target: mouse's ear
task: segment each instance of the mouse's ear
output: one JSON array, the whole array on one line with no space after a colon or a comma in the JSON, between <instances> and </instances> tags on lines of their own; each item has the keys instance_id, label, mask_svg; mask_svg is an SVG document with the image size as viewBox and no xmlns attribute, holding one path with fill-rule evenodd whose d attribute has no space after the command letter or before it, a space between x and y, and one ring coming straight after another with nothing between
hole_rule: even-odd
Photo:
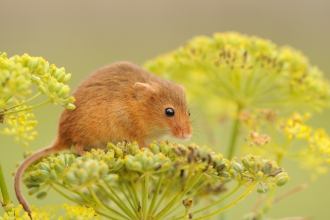
<instances>
[{"instance_id":1,"label":"mouse's ear","mask_svg":"<svg viewBox=\"0 0 330 220\"><path fill-rule=\"evenodd\" d=\"M179 84L179 86L186 95L186 92L185 87Z\"/></svg>"},{"instance_id":2,"label":"mouse's ear","mask_svg":"<svg viewBox=\"0 0 330 220\"><path fill-rule=\"evenodd\" d=\"M154 92L155 92L155 90L151 85L147 83L142 83L138 82L134 84L135 94L136 92L136 98L139 100L143 98L143 97L147 97L148 96Z\"/></svg>"}]
</instances>

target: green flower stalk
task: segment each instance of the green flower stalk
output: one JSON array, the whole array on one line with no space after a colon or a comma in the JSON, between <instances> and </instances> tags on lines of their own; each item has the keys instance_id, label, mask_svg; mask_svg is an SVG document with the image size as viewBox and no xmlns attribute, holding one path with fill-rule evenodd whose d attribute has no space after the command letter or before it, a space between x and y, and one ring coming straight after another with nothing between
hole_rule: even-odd
<instances>
[{"instance_id":1,"label":"green flower stalk","mask_svg":"<svg viewBox=\"0 0 330 220\"><path fill-rule=\"evenodd\" d=\"M264 159L258 156L250 155L243 157L240 164L235 158L231 161L224 158L221 154L217 154L209 148L195 145L184 146L176 143L160 142L154 142L150 145L150 149L140 149L136 143L129 143L123 142L116 145L109 144L107 151L93 150L80 157L76 157L72 154L62 154L44 159L31 168L23 180L29 189L29 194L36 194L39 199L46 196L49 186L70 200L79 204L93 207L99 215L112 219L170 219L197 218L202 219L207 217L201 215L201 211L213 207L216 203L203 207L203 199L211 195L218 195L221 201L223 191L216 189L225 182L233 180L237 182L237 186L226 198L232 195L242 186L248 187L245 193L232 202L226 209L211 212L208 216L215 215L231 207L243 198L258 185L266 189L284 185L289 179L288 174L273 161ZM76 196L68 196L70 192ZM193 203L199 208L197 211Z\"/></svg>"}]
</instances>

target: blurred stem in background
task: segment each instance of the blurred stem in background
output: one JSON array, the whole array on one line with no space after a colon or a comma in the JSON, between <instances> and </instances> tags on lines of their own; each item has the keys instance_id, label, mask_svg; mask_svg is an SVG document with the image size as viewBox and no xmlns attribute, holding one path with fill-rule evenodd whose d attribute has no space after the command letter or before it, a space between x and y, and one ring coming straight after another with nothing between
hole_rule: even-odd
<instances>
[{"instance_id":1,"label":"blurred stem in background","mask_svg":"<svg viewBox=\"0 0 330 220\"><path fill-rule=\"evenodd\" d=\"M14 209L14 205L11 200L8 192L4 176L2 166L0 161L0 194L1 192L0 201L6 213L7 212L10 211L13 207Z\"/></svg>"},{"instance_id":2,"label":"blurred stem in background","mask_svg":"<svg viewBox=\"0 0 330 220\"><path fill-rule=\"evenodd\" d=\"M241 104L237 103L236 112L236 113L234 116L234 121L231 136L228 148L228 153L227 158L232 159L232 158L235 154L235 150L237 143L240 126L240 122L239 115L243 107Z\"/></svg>"}]
</instances>

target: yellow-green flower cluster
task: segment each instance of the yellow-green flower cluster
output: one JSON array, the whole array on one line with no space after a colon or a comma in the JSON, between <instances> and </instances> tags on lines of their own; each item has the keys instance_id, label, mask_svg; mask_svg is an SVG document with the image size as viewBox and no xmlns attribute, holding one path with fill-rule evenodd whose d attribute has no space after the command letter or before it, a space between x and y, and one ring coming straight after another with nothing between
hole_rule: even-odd
<instances>
[{"instance_id":1,"label":"yellow-green flower cluster","mask_svg":"<svg viewBox=\"0 0 330 220\"><path fill-rule=\"evenodd\" d=\"M0 130L0 134L11 135L15 135L15 141L21 140L25 146L29 145L27 141L32 141L37 134L33 129L38 122L34 120L29 120L34 116L29 111L46 104L49 103L59 104L68 109L73 109L76 107L73 105L74 99L69 93L70 89L66 82L71 78L71 74L66 74L64 68L58 68L54 65L51 65L41 57L32 57L26 54L19 56L18 55L8 58L7 57L6 53L0 53L0 124L3 124L7 115L7 120L6 121L9 127ZM48 96L48 100L33 106L28 106L27 104L42 94ZM36 84L40 92L28 99L24 100L31 92L30 86L34 83Z\"/></svg>"},{"instance_id":2,"label":"yellow-green flower cluster","mask_svg":"<svg viewBox=\"0 0 330 220\"><path fill-rule=\"evenodd\" d=\"M66 74L64 68L58 68L53 64L51 65L41 57L32 57L27 54L20 56L16 55L10 58L7 58L6 53L2 53L0 61L0 75L2 85L1 90L2 94L0 106L0 109L5 109L7 101L15 95L27 96L28 87L29 87L31 83L36 83L41 92L51 98L51 102L58 104L70 109L74 108L73 102L74 98L69 94L70 90L69 86L65 84L71 79L71 74Z\"/></svg>"},{"instance_id":3,"label":"yellow-green flower cluster","mask_svg":"<svg viewBox=\"0 0 330 220\"><path fill-rule=\"evenodd\" d=\"M60 220L80 220L78 219L85 220L98 220L100 219L100 215L99 217L92 208L83 206L72 206L67 204L63 204L62 207L66 212L66 216L64 217L60 216L59 219Z\"/></svg>"},{"instance_id":4,"label":"yellow-green flower cluster","mask_svg":"<svg viewBox=\"0 0 330 220\"><path fill-rule=\"evenodd\" d=\"M255 156L251 154L241 158L242 164L243 164L246 171L245 171L244 175L245 181L251 180L250 181L251 183L254 179L260 182L262 186L262 190L258 189L258 192L265 192L263 191L267 189L276 186L281 186L285 184L286 184L289 179L288 175L283 169L278 167L275 161L270 160L266 160L262 158L259 156Z\"/></svg>"},{"instance_id":5,"label":"yellow-green flower cluster","mask_svg":"<svg viewBox=\"0 0 330 220\"><path fill-rule=\"evenodd\" d=\"M284 132L287 136L288 139L298 138L299 139L309 139L309 137L312 131L312 128L304 123L309 117L309 114L305 113L307 114L302 115L297 112L294 112L292 116L283 120L280 123L280 128L283 127L284 131Z\"/></svg>"},{"instance_id":6,"label":"yellow-green flower cluster","mask_svg":"<svg viewBox=\"0 0 330 220\"><path fill-rule=\"evenodd\" d=\"M25 220L30 220L30 218L27 212L24 212L22 205L17 206L19 207L13 209L13 210L8 212L3 215L3 217L0 217L0 220L14 220L18 219Z\"/></svg>"},{"instance_id":7,"label":"yellow-green flower cluster","mask_svg":"<svg viewBox=\"0 0 330 220\"><path fill-rule=\"evenodd\" d=\"M32 57L27 54L20 56L16 55L8 59L5 52L0 55L0 84L1 82L0 90L1 94L0 105L0 110L4 110L8 105L8 101L16 96L27 96L30 92L29 87L32 83L36 83L41 92L49 97L53 103L58 104L70 109L74 108L73 102L74 98L69 94L70 90L69 86L65 84L71 78L71 74L66 74L64 68L57 68L54 64L51 65L41 57Z\"/></svg>"},{"instance_id":8,"label":"yellow-green flower cluster","mask_svg":"<svg viewBox=\"0 0 330 220\"><path fill-rule=\"evenodd\" d=\"M324 79L321 71L316 67L309 64L308 59L298 51L288 47L277 47L273 42L256 37L252 37L236 33L230 32L228 33L217 33L210 37L202 36L196 37L174 51L151 60L146 63L145 67L152 72L172 80L179 82L185 86L191 97L201 103L208 102L213 103L219 103L222 99L226 99L244 108L259 107L263 107L279 109L281 107L291 108L296 109L300 107L306 107L309 109L320 110L329 105L329 95L330 87L328 82ZM206 99L202 98L205 94L209 97Z\"/></svg>"},{"instance_id":9,"label":"yellow-green flower cluster","mask_svg":"<svg viewBox=\"0 0 330 220\"><path fill-rule=\"evenodd\" d=\"M23 97L29 95L32 91L28 88L31 84L30 75L29 69L23 67L22 63L17 63L7 58L6 53L0 53L0 111L5 109L10 104L14 101L12 99L14 95Z\"/></svg>"},{"instance_id":10,"label":"yellow-green flower cluster","mask_svg":"<svg viewBox=\"0 0 330 220\"><path fill-rule=\"evenodd\" d=\"M32 218L34 220L48 220L52 219L65 220L75 220L79 219L86 220L99 220L100 218L95 212L92 208L88 207L80 206L72 206L67 204L63 204L62 207L65 211L66 213L63 217L62 215L57 217L55 213L58 209L59 208L55 207L48 206L45 208L40 208L32 207L31 218L28 214L28 213L24 211L22 205L20 205L16 208L15 208L11 211L4 214L3 217L0 217L0 220L29 220Z\"/></svg>"},{"instance_id":11,"label":"yellow-green flower cluster","mask_svg":"<svg viewBox=\"0 0 330 220\"><path fill-rule=\"evenodd\" d=\"M32 209L31 216L33 220L46 220L55 219L57 215L53 214L57 211L57 207L54 207L48 206L45 208L40 208L32 207ZM3 217L0 217L0 220L29 220L31 219L27 212L24 211L22 205L20 205L16 208L13 208L13 210L9 212L5 213Z\"/></svg>"},{"instance_id":12,"label":"yellow-green flower cluster","mask_svg":"<svg viewBox=\"0 0 330 220\"><path fill-rule=\"evenodd\" d=\"M37 120L34 120L34 113L18 112L17 114L8 116L5 121L8 126L0 130L0 134L9 135L14 135L15 137L15 142L20 142L21 140L24 146L28 146L29 145L28 141L33 141L36 136L37 136L38 132L34 130L34 127L38 124ZM27 107L25 106L19 106L14 109L20 111L18 110L24 109Z\"/></svg>"},{"instance_id":13,"label":"yellow-green flower cluster","mask_svg":"<svg viewBox=\"0 0 330 220\"><path fill-rule=\"evenodd\" d=\"M73 193L77 197L64 195L77 203L87 205L94 204L97 212L102 215L116 219L126 218L133 219L145 219L149 216L155 219L160 219L173 208L174 204L180 204L180 199L187 194L192 197L192 201L221 193L224 190L217 190L222 183L235 179L241 185L252 186L258 182L263 186L263 192L272 187L284 185L288 180L288 174L273 161L263 159L257 156L249 155L243 158L241 163L237 162L235 158L231 161L216 153L206 146L200 147L192 143L188 147L178 144L164 141L159 143L154 141L149 148L140 149L136 143L127 143L109 144L107 151L99 150L92 150L83 156L77 157L72 154L63 154L46 158L30 169L24 180L29 189L29 194L37 193L37 197L41 198L45 196L44 188L53 187L56 191L63 190ZM183 210L187 211L187 207L181 206ZM157 199L157 197L163 197L168 199ZM157 211L160 206L164 208L157 212ZM178 211L177 216L183 215ZM122 202L124 197L127 202Z\"/></svg>"},{"instance_id":14,"label":"yellow-green flower cluster","mask_svg":"<svg viewBox=\"0 0 330 220\"><path fill-rule=\"evenodd\" d=\"M247 128L251 130L249 136L246 140L249 146L244 148L244 152L253 152L262 155L266 155L277 160L280 158L287 157L299 162L304 169L311 170L311 174L313 178L320 174L326 173L329 168L330 162L330 138L324 129L315 129L306 123L310 116L308 113L302 114L295 112L289 117L272 118L270 121L264 114L264 110L255 111L251 114L245 112L243 117L241 117ZM265 140L268 136L267 134L272 134L272 139L269 138L267 142L263 144L258 144ZM266 132L266 134L260 134L259 132ZM251 146L256 146L258 147L251 148Z\"/></svg>"},{"instance_id":15,"label":"yellow-green flower cluster","mask_svg":"<svg viewBox=\"0 0 330 220\"><path fill-rule=\"evenodd\" d=\"M310 135L309 135L307 139L308 143L308 147L303 148L300 152L301 162L302 167L306 169L312 170L311 177L316 179L317 175L328 173L330 162L330 138L328 134L326 133L324 129L317 129Z\"/></svg>"},{"instance_id":16,"label":"yellow-green flower cluster","mask_svg":"<svg viewBox=\"0 0 330 220\"><path fill-rule=\"evenodd\" d=\"M294 159L299 160L303 168L313 171L311 173L312 178L315 178L317 175L326 173L328 171L330 163L330 138L324 129L315 129L310 126L306 124L306 122L310 115L306 114L302 115L295 112L293 115L280 123L279 127L283 129L284 134L287 136L290 141L288 146L286 146L286 151L285 155Z\"/></svg>"}]
</instances>

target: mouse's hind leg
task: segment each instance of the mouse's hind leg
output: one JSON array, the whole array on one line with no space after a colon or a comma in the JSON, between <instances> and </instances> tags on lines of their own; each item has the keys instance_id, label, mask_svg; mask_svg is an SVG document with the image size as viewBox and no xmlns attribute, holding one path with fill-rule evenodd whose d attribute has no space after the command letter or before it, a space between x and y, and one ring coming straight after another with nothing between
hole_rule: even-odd
<instances>
[{"instance_id":1,"label":"mouse's hind leg","mask_svg":"<svg viewBox=\"0 0 330 220\"><path fill-rule=\"evenodd\" d=\"M74 152L79 155L81 156L85 154L87 152L83 149L85 148L81 145L75 145L74 148Z\"/></svg>"}]
</instances>

